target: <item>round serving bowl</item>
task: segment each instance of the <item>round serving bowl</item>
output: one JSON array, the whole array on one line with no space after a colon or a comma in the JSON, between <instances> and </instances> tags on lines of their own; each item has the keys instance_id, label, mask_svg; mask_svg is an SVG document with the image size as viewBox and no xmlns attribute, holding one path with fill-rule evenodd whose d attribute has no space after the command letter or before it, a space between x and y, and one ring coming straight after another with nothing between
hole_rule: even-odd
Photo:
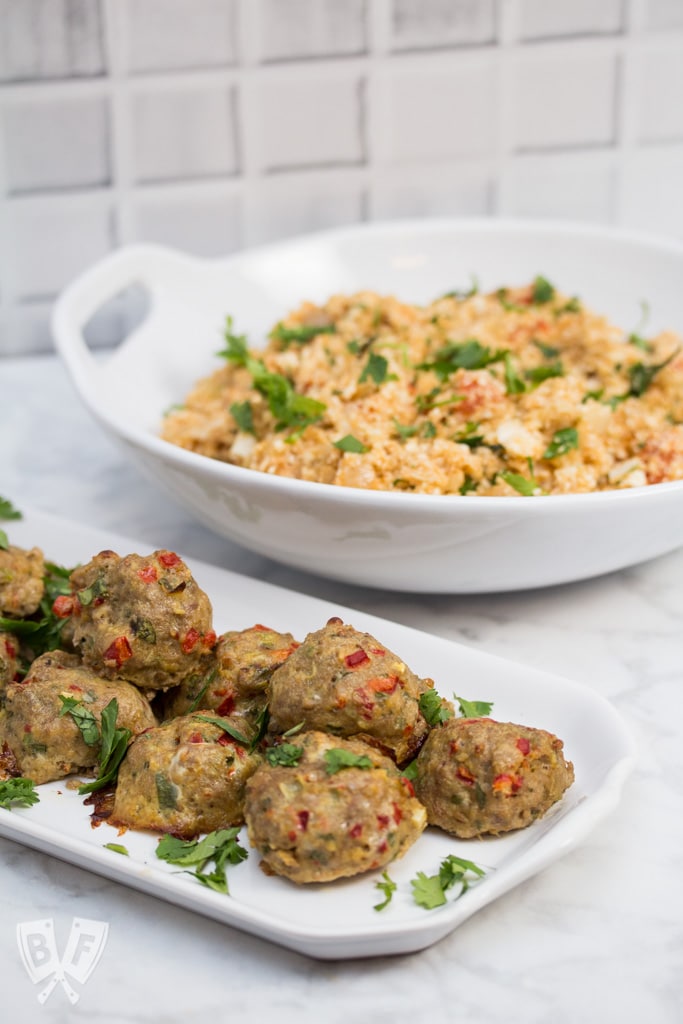
<instances>
[{"instance_id":1,"label":"round serving bowl","mask_svg":"<svg viewBox=\"0 0 683 1024\"><path fill-rule=\"evenodd\" d=\"M533 588L596 576L658 556L683 544L683 481L588 494L521 497L438 496L362 490L280 477L226 464L174 446L158 437L164 411L184 398L196 380L217 368L226 314L257 348L275 323L306 299L323 303L331 294L369 289L421 304L476 277L483 291L527 282L540 273L628 331L637 324L643 300L651 307L651 332L669 328L683 334L683 244L600 228L547 222L422 220L360 226L299 238L207 262L154 245L123 247L81 275L59 297L52 317L55 342L85 405L140 469L211 529L259 553L298 569L356 584L415 592L474 593ZM150 297L146 319L112 354L95 361L84 340L84 327L97 310L131 284L144 287Z\"/></svg>"}]
</instances>

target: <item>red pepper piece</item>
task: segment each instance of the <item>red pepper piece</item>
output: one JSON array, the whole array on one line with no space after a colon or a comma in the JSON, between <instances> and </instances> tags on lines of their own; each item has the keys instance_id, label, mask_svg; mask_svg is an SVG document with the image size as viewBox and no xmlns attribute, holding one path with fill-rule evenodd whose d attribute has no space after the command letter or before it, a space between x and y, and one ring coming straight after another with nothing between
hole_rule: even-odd
<instances>
[{"instance_id":1,"label":"red pepper piece","mask_svg":"<svg viewBox=\"0 0 683 1024\"><path fill-rule=\"evenodd\" d=\"M519 751L525 756L529 754L530 750L530 743L528 739L524 737L519 737L516 742L516 746Z\"/></svg>"},{"instance_id":2,"label":"red pepper piece","mask_svg":"<svg viewBox=\"0 0 683 1024\"><path fill-rule=\"evenodd\" d=\"M360 705L361 714L366 718L371 718L375 707L375 703L365 689L361 687L354 690L353 695L354 701Z\"/></svg>"},{"instance_id":3,"label":"red pepper piece","mask_svg":"<svg viewBox=\"0 0 683 1024\"><path fill-rule=\"evenodd\" d=\"M495 777L491 786L495 792L503 793L505 795L511 795L519 791L523 783L522 777L503 773Z\"/></svg>"},{"instance_id":4,"label":"red pepper piece","mask_svg":"<svg viewBox=\"0 0 683 1024\"><path fill-rule=\"evenodd\" d=\"M400 776L400 780L411 797L416 797L415 789L412 781L404 776Z\"/></svg>"},{"instance_id":5,"label":"red pepper piece","mask_svg":"<svg viewBox=\"0 0 683 1024\"><path fill-rule=\"evenodd\" d=\"M227 717L233 712L235 705L234 695L229 694L221 703L216 710L216 715L223 717Z\"/></svg>"},{"instance_id":6,"label":"red pepper piece","mask_svg":"<svg viewBox=\"0 0 683 1024\"><path fill-rule=\"evenodd\" d=\"M139 570L137 576L144 582L149 584L157 581L158 577L158 572L155 566L151 565L148 565Z\"/></svg>"},{"instance_id":7,"label":"red pepper piece","mask_svg":"<svg viewBox=\"0 0 683 1024\"><path fill-rule=\"evenodd\" d=\"M358 838L362 833L362 828L363 828L361 823L357 823L349 830L349 834L351 838Z\"/></svg>"},{"instance_id":8,"label":"red pepper piece","mask_svg":"<svg viewBox=\"0 0 683 1024\"><path fill-rule=\"evenodd\" d=\"M103 657L105 662L115 662L117 669L126 661L132 657L132 651L127 637L125 635L116 638L110 645L104 653Z\"/></svg>"},{"instance_id":9,"label":"red pepper piece","mask_svg":"<svg viewBox=\"0 0 683 1024\"><path fill-rule=\"evenodd\" d=\"M159 553L158 558L159 562L166 568L170 568L179 564L181 560L177 554L173 552L165 551Z\"/></svg>"},{"instance_id":10,"label":"red pepper piece","mask_svg":"<svg viewBox=\"0 0 683 1024\"><path fill-rule=\"evenodd\" d=\"M381 815L377 814L376 817L379 826L384 829L388 828L390 823L390 819L388 815Z\"/></svg>"},{"instance_id":11,"label":"red pepper piece","mask_svg":"<svg viewBox=\"0 0 683 1024\"><path fill-rule=\"evenodd\" d=\"M400 679L396 676L390 676L388 677L377 677L368 681L366 685L374 692L379 692L389 694L393 693L400 684Z\"/></svg>"},{"instance_id":12,"label":"red pepper piece","mask_svg":"<svg viewBox=\"0 0 683 1024\"><path fill-rule=\"evenodd\" d=\"M188 655L194 648L201 638L201 634L193 627L189 629L181 643L182 649Z\"/></svg>"},{"instance_id":13,"label":"red pepper piece","mask_svg":"<svg viewBox=\"0 0 683 1024\"><path fill-rule=\"evenodd\" d=\"M74 606L74 599L72 596L64 595L60 595L53 601L52 611L56 617L64 619L70 617L73 612Z\"/></svg>"},{"instance_id":14,"label":"red pepper piece","mask_svg":"<svg viewBox=\"0 0 683 1024\"><path fill-rule=\"evenodd\" d=\"M467 785L473 785L475 781L475 777L466 767L461 765L456 771L456 777Z\"/></svg>"},{"instance_id":15,"label":"red pepper piece","mask_svg":"<svg viewBox=\"0 0 683 1024\"><path fill-rule=\"evenodd\" d=\"M187 741L194 744L203 743L204 739L201 733L197 732L193 732L189 737Z\"/></svg>"},{"instance_id":16,"label":"red pepper piece","mask_svg":"<svg viewBox=\"0 0 683 1024\"><path fill-rule=\"evenodd\" d=\"M310 813L308 810L302 810L297 813L297 817L299 822L299 828L303 831L307 830Z\"/></svg>"},{"instance_id":17,"label":"red pepper piece","mask_svg":"<svg viewBox=\"0 0 683 1024\"><path fill-rule=\"evenodd\" d=\"M209 630L204 635L202 639L203 645L209 649L216 645L217 638L216 634L214 630Z\"/></svg>"},{"instance_id":18,"label":"red pepper piece","mask_svg":"<svg viewBox=\"0 0 683 1024\"><path fill-rule=\"evenodd\" d=\"M393 801L393 815L394 821L397 826L401 822L403 817L403 813L400 807Z\"/></svg>"},{"instance_id":19,"label":"red pepper piece","mask_svg":"<svg viewBox=\"0 0 683 1024\"><path fill-rule=\"evenodd\" d=\"M364 650L358 649L345 657L344 661L348 668L354 669L365 663L370 661L370 659Z\"/></svg>"}]
</instances>

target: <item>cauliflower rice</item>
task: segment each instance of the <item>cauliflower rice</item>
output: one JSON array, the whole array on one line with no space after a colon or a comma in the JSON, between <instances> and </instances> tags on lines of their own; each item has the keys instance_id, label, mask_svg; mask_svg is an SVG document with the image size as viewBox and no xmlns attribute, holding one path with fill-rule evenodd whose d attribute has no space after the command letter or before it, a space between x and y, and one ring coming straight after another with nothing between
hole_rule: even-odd
<instances>
[{"instance_id":1,"label":"cauliflower rice","mask_svg":"<svg viewBox=\"0 0 683 1024\"><path fill-rule=\"evenodd\" d=\"M227 319L225 364L197 384L183 404L166 415L161 435L170 442L209 457L267 473L357 488L435 494L508 496L575 493L633 487L683 479L683 341L671 331L645 340L641 333L629 334L538 277L530 285L487 293L448 294L423 307L368 292L334 296L322 306L306 303L273 328L266 349L253 352Z\"/></svg>"}]
</instances>

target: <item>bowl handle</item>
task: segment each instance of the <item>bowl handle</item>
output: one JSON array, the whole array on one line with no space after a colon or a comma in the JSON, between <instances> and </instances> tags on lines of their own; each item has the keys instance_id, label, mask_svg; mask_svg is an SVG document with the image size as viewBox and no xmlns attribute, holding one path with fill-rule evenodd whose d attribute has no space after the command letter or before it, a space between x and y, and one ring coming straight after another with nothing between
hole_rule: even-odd
<instances>
[{"instance_id":1,"label":"bowl handle","mask_svg":"<svg viewBox=\"0 0 683 1024\"><path fill-rule=\"evenodd\" d=\"M86 387L99 367L89 348L84 335L84 328L95 312L130 285L139 284L148 289L152 303L156 293L163 285L167 287L189 270L196 261L170 249L152 245L133 245L120 248L97 263L74 280L58 297L52 313L52 330L55 346L67 365L76 383L81 387Z\"/></svg>"}]
</instances>

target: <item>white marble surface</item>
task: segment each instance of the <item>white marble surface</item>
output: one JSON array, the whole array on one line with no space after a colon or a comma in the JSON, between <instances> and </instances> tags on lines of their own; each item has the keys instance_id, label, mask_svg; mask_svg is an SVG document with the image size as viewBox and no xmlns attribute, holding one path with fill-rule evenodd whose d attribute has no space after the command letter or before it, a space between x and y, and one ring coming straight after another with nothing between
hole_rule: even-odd
<instances>
[{"instance_id":1,"label":"white marble surface","mask_svg":"<svg viewBox=\"0 0 683 1024\"><path fill-rule=\"evenodd\" d=\"M591 684L618 707L640 741L642 756L619 807L576 851L479 913L438 945L412 956L348 962L316 962L231 930L5 840L0 840L0 1020L55 1023L80 1020L102 1024L240 1020L340 1024L354 1018L363 1022L456 1021L460 1024L573 1022L680 1024L683 1014L683 550L644 565L597 580L541 591L469 598L395 595L331 583L282 568L211 535L128 467L84 411L56 358L0 361L0 493L22 504L116 531L271 582L358 608ZM61 951L74 916L109 921L110 934L102 959L72 1008L60 986L42 1007L20 961L15 935L17 922L53 917Z\"/></svg>"}]
</instances>

